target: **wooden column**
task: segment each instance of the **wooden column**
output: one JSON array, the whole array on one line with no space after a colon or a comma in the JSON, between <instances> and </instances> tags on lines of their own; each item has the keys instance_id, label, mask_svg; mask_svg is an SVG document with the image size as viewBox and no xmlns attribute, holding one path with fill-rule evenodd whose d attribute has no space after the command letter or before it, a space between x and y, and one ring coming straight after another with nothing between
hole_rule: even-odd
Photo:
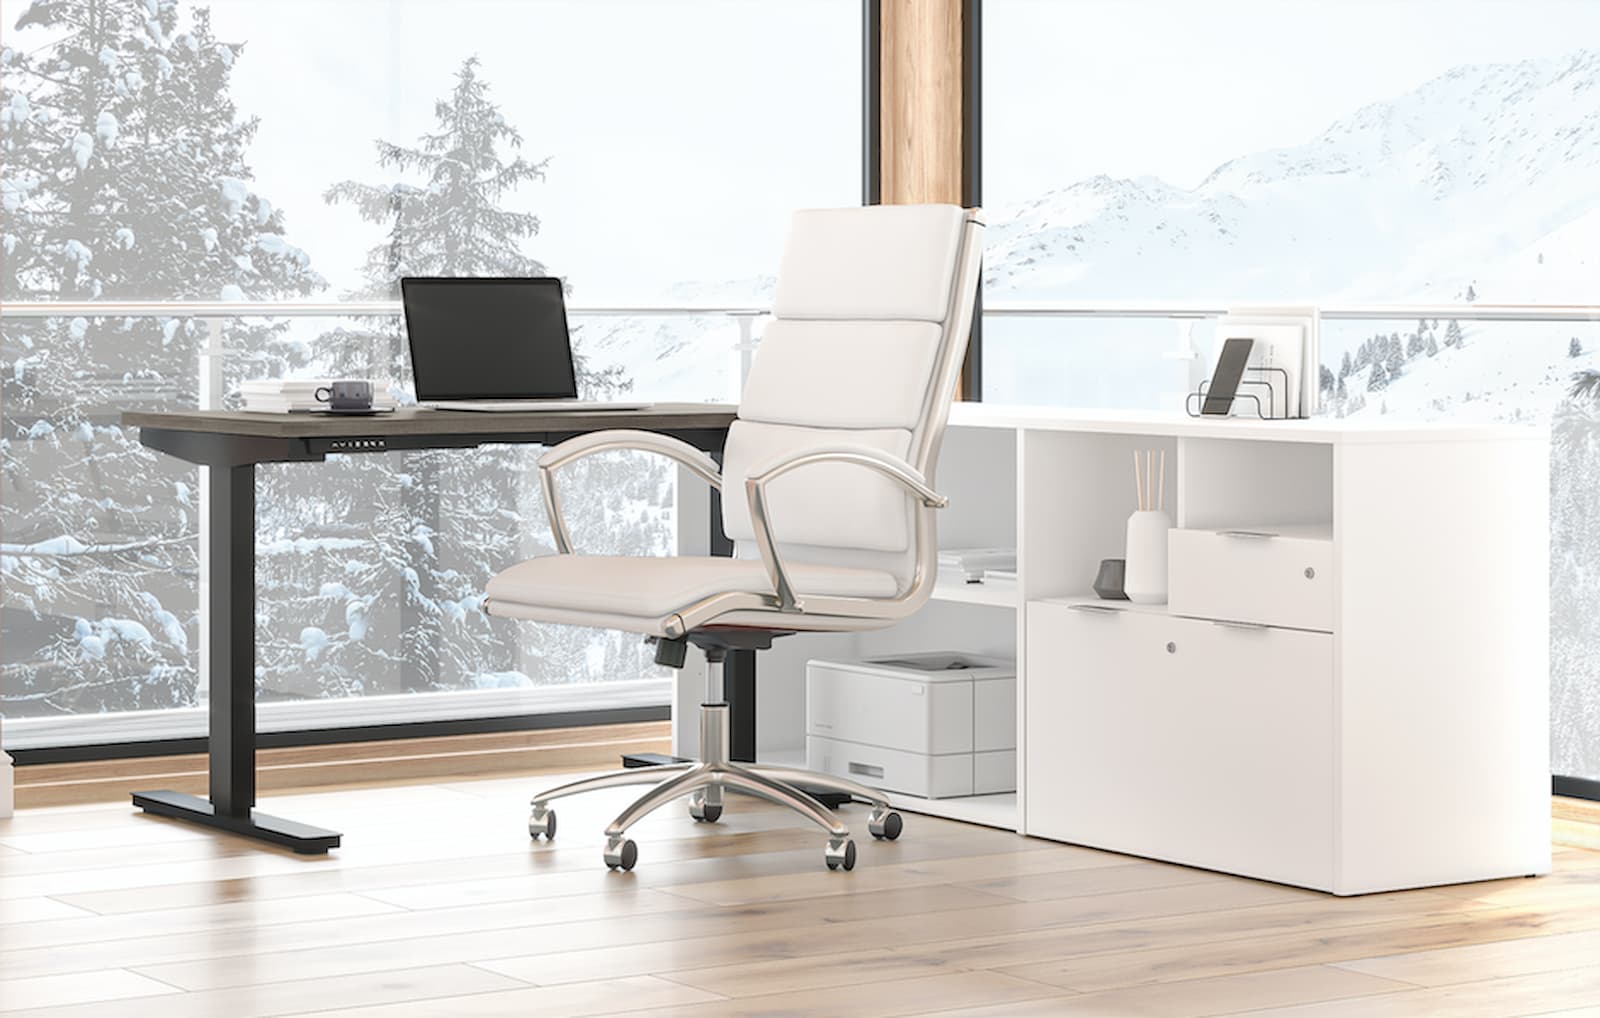
<instances>
[{"instance_id":1,"label":"wooden column","mask_svg":"<svg viewBox=\"0 0 1600 1018\"><path fill-rule=\"evenodd\" d=\"M981 86L981 0L871 0L878 12L876 50L881 88L877 108L868 103L868 122L875 113L879 121L878 200L885 204L951 203L969 207L981 206L979 93ZM981 399L982 321L980 292L969 352L963 365L956 398ZM873 46L870 15L868 49ZM870 179L864 191L872 195Z\"/></svg>"},{"instance_id":2,"label":"wooden column","mask_svg":"<svg viewBox=\"0 0 1600 1018\"><path fill-rule=\"evenodd\" d=\"M962 0L881 0L881 198L887 204L934 202L962 203L963 140L962 135Z\"/></svg>"}]
</instances>

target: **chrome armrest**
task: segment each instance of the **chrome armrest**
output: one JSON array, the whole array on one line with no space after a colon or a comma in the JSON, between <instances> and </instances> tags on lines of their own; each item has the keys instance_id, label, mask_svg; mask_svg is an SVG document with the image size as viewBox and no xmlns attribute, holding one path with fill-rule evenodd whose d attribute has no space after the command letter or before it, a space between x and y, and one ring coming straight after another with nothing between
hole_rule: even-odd
<instances>
[{"instance_id":1,"label":"chrome armrest","mask_svg":"<svg viewBox=\"0 0 1600 1018\"><path fill-rule=\"evenodd\" d=\"M926 508L939 509L948 505L948 498L934 491L911 465L898 457L868 446L837 446L809 450L763 464L748 477L745 484L758 549L778 599L780 611L796 612L805 610L797 599L778 551L767 506L766 486L773 480L796 469L821 463L841 463L864 467L898 482Z\"/></svg>"},{"instance_id":2,"label":"chrome armrest","mask_svg":"<svg viewBox=\"0 0 1600 1018\"><path fill-rule=\"evenodd\" d=\"M654 432L632 429L612 429L577 436L548 449L538 460L541 489L557 550L562 554L572 554L572 544L561 509L554 476L557 469L584 457L605 451L628 450L652 452L673 460L720 491L722 481L719 466L709 455L678 439Z\"/></svg>"}]
</instances>

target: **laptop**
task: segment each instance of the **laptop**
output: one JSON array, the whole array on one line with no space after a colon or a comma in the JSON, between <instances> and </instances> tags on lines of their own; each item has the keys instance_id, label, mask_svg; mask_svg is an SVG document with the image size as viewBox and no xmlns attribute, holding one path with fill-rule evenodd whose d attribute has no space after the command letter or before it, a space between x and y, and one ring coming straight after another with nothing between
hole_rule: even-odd
<instances>
[{"instance_id":1,"label":"laptop","mask_svg":"<svg viewBox=\"0 0 1600 1018\"><path fill-rule=\"evenodd\" d=\"M514 278L454 278L410 277L401 280L402 301L418 403L431 409L512 412L644 409L650 403L579 400L561 281L550 277Z\"/></svg>"}]
</instances>

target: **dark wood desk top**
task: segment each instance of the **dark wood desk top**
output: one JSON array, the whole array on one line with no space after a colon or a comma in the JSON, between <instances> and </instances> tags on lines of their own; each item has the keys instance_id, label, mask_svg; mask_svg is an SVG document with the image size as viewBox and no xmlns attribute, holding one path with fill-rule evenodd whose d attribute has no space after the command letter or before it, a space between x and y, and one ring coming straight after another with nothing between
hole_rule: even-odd
<instances>
[{"instance_id":1,"label":"dark wood desk top","mask_svg":"<svg viewBox=\"0 0 1600 1018\"><path fill-rule=\"evenodd\" d=\"M123 412L122 425L168 431L268 438L309 439L354 436L436 436L484 434L586 432L610 427L649 430L726 429L736 416L737 408L734 404L659 403L645 409L516 413L432 410L410 407L383 414L360 416L296 413L257 413L234 411Z\"/></svg>"}]
</instances>

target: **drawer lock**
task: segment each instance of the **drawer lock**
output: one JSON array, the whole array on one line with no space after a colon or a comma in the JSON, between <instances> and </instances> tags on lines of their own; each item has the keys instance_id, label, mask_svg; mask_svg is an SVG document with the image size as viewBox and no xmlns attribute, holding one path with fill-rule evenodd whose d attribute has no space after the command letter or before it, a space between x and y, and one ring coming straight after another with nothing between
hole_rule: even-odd
<instances>
[{"instance_id":1,"label":"drawer lock","mask_svg":"<svg viewBox=\"0 0 1600 1018\"><path fill-rule=\"evenodd\" d=\"M1314 579L1316 575L1316 571L1314 567L1307 566L1304 571L1304 576L1308 579Z\"/></svg>"},{"instance_id":2,"label":"drawer lock","mask_svg":"<svg viewBox=\"0 0 1600 1018\"><path fill-rule=\"evenodd\" d=\"M1166 649L1169 654L1175 654L1177 649L1176 642L1168 642L1166 645Z\"/></svg>"}]
</instances>

